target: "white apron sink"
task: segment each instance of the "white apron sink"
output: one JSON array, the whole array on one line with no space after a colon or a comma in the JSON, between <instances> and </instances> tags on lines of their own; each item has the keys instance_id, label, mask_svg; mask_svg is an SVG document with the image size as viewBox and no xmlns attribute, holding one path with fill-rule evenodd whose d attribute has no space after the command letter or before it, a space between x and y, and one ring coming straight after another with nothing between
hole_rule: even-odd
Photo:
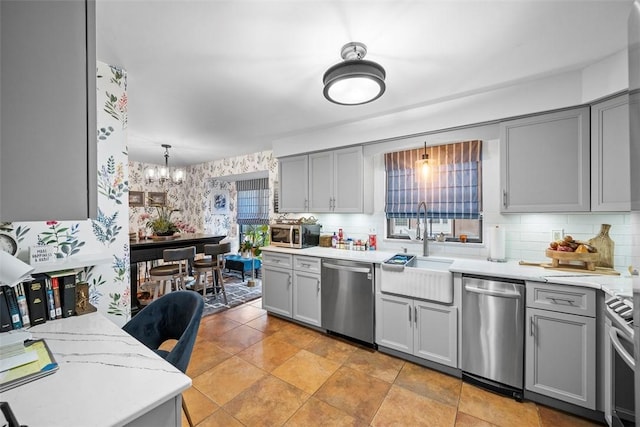
<instances>
[{"instance_id":1,"label":"white apron sink","mask_svg":"<svg viewBox=\"0 0 640 427\"><path fill-rule=\"evenodd\" d=\"M398 269L396 265L388 269L383 263L381 270L381 291L384 292L443 303L449 304L453 302L453 282L452 275L448 268L453 261L444 259L434 259L416 258L408 265Z\"/></svg>"}]
</instances>

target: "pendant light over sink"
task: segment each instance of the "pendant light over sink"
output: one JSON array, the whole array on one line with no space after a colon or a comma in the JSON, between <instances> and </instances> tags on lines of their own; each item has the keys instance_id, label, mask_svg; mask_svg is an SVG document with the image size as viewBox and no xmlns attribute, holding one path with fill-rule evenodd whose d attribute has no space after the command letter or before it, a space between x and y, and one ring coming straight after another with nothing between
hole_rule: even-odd
<instances>
[{"instance_id":1,"label":"pendant light over sink","mask_svg":"<svg viewBox=\"0 0 640 427\"><path fill-rule=\"evenodd\" d=\"M366 46L359 42L349 42L341 48L341 55L344 61L333 66L325 72L323 79L325 98L334 103L342 105L359 105L367 103L379 98L384 93L386 88L385 81L386 73L383 67L374 62L363 59L367 52Z\"/></svg>"},{"instance_id":2,"label":"pendant light over sink","mask_svg":"<svg viewBox=\"0 0 640 427\"><path fill-rule=\"evenodd\" d=\"M151 167L145 170L145 174L147 183L152 183L157 181L162 184L170 180L174 184L180 184L183 182L185 174L184 170L177 167L171 175L168 166L169 153L168 150L172 146L167 144L162 144L162 147L165 148L164 159L165 157L165 163L163 167Z\"/></svg>"},{"instance_id":3,"label":"pendant light over sink","mask_svg":"<svg viewBox=\"0 0 640 427\"><path fill-rule=\"evenodd\" d=\"M415 161L415 173L419 175L420 178L427 178L429 174L429 156L427 152L426 140L424 143L424 152L419 160Z\"/></svg>"}]
</instances>

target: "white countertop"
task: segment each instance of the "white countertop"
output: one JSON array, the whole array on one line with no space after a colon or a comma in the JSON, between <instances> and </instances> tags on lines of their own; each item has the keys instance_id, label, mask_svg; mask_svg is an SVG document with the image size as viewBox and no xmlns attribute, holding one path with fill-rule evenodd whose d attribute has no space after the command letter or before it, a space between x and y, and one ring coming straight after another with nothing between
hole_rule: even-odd
<instances>
[{"instance_id":1,"label":"white countertop","mask_svg":"<svg viewBox=\"0 0 640 427\"><path fill-rule=\"evenodd\" d=\"M20 424L32 426L109 426L126 424L181 393L190 387L191 379L97 312L89 314L50 321L28 329L35 339L41 338L45 340L59 365L58 372L2 393L0 400L8 402Z\"/></svg>"},{"instance_id":2,"label":"white countertop","mask_svg":"<svg viewBox=\"0 0 640 427\"><path fill-rule=\"evenodd\" d=\"M542 267L519 265L518 261L498 262L492 262L485 260L461 258L447 258L454 261L449 268L450 272L525 280L594 288L603 290L610 295L617 295L630 298L632 294L632 279L627 272L622 272L620 276L604 275L577 272L566 272L546 269ZM314 247L302 249L296 249L268 246L261 250L317 257L381 263L398 252L376 251L353 251L321 247ZM427 259L445 259L437 257L427 257Z\"/></svg>"}]
</instances>

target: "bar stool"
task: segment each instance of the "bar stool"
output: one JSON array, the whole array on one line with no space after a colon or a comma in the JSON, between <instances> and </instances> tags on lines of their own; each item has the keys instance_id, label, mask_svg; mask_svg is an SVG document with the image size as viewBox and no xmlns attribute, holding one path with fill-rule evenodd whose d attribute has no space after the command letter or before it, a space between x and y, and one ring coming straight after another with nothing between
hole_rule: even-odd
<instances>
[{"instance_id":1,"label":"bar stool","mask_svg":"<svg viewBox=\"0 0 640 427\"><path fill-rule=\"evenodd\" d=\"M151 268L149 271L150 280L158 283L154 290L153 300L157 299L159 292L159 287L164 284L165 294L172 290L185 289L184 280L188 273L188 262L195 257L196 251L195 246L181 248L167 249L163 250L163 260L168 263Z\"/></svg>"},{"instance_id":2,"label":"bar stool","mask_svg":"<svg viewBox=\"0 0 640 427\"><path fill-rule=\"evenodd\" d=\"M212 276L212 283L214 287L214 293L216 286L216 274L217 276L217 284L221 289L223 293L225 304L228 304L227 296L222 274L222 270L224 267L224 259L223 254L231 252L230 242L219 244L204 244L204 251L205 255L209 255L209 257L194 261L193 266L193 271L197 276L196 283L200 283L201 275L204 275L202 292L203 298L206 296L207 280L207 273L210 269Z\"/></svg>"}]
</instances>

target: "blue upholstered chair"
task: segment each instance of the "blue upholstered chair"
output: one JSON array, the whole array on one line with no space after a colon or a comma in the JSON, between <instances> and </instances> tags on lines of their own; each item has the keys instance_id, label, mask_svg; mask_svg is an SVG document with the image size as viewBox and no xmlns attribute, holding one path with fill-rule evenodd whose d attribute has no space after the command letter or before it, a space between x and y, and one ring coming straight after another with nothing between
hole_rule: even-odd
<instances>
[{"instance_id":1,"label":"blue upholstered chair","mask_svg":"<svg viewBox=\"0 0 640 427\"><path fill-rule=\"evenodd\" d=\"M153 301L123 326L124 330L185 374L187 369L195 342L204 306L203 298L197 293L190 291L175 291L167 294ZM165 342L172 339L178 340L171 350L162 350L158 348ZM183 398L182 406L190 426L194 426Z\"/></svg>"}]
</instances>

